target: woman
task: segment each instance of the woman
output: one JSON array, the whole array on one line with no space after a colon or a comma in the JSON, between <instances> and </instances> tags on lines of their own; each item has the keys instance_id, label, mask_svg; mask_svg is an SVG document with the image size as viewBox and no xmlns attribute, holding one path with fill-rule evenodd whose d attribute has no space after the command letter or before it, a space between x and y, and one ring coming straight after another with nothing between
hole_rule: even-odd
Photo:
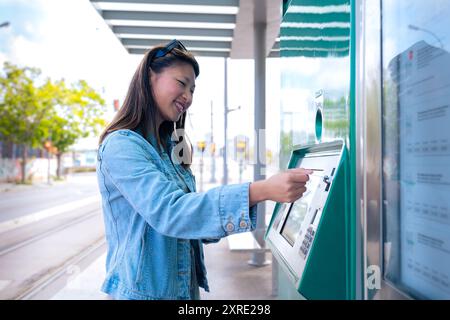
<instances>
[{"instance_id":1,"label":"woman","mask_svg":"<svg viewBox=\"0 0 450 320\"><path fill-rule=\"evenodd\" d=\"M184 134L186 111L191 104L195 87L195 80L199 74L199 66L195 59L178 40L174 40L166 46L158 46L146 53L131 82L124 104L100 137L97 172L103 207L106 235L108 246L106 265L107 272L102 290L115 299L199 299L199 286L208 291L202 244L220 239L234 233L252 231L256 224L256 203L269 199L280 202L292 202L299 198L306 189L305 184L311 172L303 169L288 170L263 181L218 187L203 193L195 193L195 178L189 168L192 158L192 149Z\"/></svg>"}]
</instances>

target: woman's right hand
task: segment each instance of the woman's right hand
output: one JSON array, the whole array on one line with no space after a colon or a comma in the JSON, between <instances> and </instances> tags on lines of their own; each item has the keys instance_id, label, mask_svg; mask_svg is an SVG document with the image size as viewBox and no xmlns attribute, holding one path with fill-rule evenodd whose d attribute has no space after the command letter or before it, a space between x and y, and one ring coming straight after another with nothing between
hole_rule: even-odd
<instances>
[{"instance_id":1,"label":"woman's right hand","mask_svg":"<svg viewBox=\"0 0 450 320\"><path fill-rule=\"evenodd\" d=\"M268 199L273 201L278 202L290 203L295 201L301 197L306 190L305 186L309 179L309 175L314 172L311 170L300 168L295 169L290 169L279 173L272 176L266 180L267 193Z\"/></svg>"},{"instance_id":2,"label":"woman's right hand","mask_svg":"<svg viewBox=\"0 0 450 320\"><path fill-rule=\"evenodd\" d=\"M252 183L250 187L250 205L254 205L258 202L266 200L271 200L277 202L288 203L293 202L300 198L306 190L305 186L309 179L309 175L313 173L312 170L300 168L290 169L276 174L265 180Z\"/></svg>"}]
</instances>

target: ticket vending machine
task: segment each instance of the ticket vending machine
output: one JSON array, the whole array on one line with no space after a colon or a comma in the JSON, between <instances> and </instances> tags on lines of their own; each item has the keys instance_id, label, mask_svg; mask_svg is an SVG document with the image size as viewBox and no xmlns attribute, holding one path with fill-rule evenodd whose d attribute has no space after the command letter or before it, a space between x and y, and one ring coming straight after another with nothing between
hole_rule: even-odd
<instances>
[{"instance_id":1,"label":"ticket vending machine","mask_svg":"<svg viewBox=\"0 0 450 320\"><path fill-rule=\"evenodd\" d=\"M343 140L295 147L290 161L289 168L300 167L314 169L307 184L307 190L302 197L293 203L280 203L276 205L266 236L267 243L282 269L301 296L308 299L349 299L349 294L347 280L348 254L347 250L345 196L347 154Z\"/></svg>"},{"instance_id":2,"label":"ticket vending machine","mask_svg":"<svg viewBox=\"0 0 450 320\"><path fill-rule=\"evenodd\" d=\"M281 140L280 169L300 167L314 170L303 197L293 203L276 203L266 234L266 242L277 262L276 277L278 299L356 299L355 217L354 200L355 186L351 177L355 173L354 157L355 147L352 120L354 107L351 89L352 61L350 48L351 28L351 3L347 0L328 0L320 1L292 0L283 2L283 17L280 30L281 116L280 134Z\"/></svg>"}]
</instances>

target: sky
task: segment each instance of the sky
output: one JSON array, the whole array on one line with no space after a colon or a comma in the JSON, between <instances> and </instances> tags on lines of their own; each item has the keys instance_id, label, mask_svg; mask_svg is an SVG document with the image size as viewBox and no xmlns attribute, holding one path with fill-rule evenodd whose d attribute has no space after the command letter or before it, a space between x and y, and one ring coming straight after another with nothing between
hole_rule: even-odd
<instances>
[{"instance_id":1,"label":"sky","mask_svg":"<svg viewBox=\"0 0 450 320\"><path fill-rule=\"evenodd\" d=\"M0 0L0 23L10 21L10 27L0 28L0 66L5 60L22 67L26 66L40 68L43 76L55 80L63 78L70 83L83 79L101 94L108 104L110 112L107 116L110 120L113 113L113 100L118 98L121 104L127 91L130 80L142 56L129 54L88 0ZM219 148L223 144L224 86L224 58L214 58L198 57L200 68L200 75L196 82L196 90L193 103L190 109L190 117L187 121L187 130L192 142L209 139L211 129L211 103L213 107L214 138ZM254 136L254 119L254 72L253 60L228 60L228 106L231 110L241 105L241 109L229 113L228 124L228 140L237 135ZM266 118L270 120L270 130L279 133L279 76L278 59L268 59L267 72ZM278 149L278 138L273 134L268 134L267 147L273 150ZM83 140L82 144L95 143L95 139Z\"/></svg>"}]
</instances>

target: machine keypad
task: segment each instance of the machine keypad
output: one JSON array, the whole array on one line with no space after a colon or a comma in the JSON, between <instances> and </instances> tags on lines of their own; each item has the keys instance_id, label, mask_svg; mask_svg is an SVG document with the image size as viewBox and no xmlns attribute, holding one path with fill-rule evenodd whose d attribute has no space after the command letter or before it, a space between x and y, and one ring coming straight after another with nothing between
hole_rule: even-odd
<instances>
[{"instance_id":1,"label":"machine keypad","mask_svg":"<svg viewBox=\"0 0 450 320\"><path fill-rule=\"evenodd\" d=\"M307 229L307 230L306 234L302 243L300 250L306 258L306 256L311 246L314 236L315 232L311 226Z\"/></svg>"}]
</instances>

